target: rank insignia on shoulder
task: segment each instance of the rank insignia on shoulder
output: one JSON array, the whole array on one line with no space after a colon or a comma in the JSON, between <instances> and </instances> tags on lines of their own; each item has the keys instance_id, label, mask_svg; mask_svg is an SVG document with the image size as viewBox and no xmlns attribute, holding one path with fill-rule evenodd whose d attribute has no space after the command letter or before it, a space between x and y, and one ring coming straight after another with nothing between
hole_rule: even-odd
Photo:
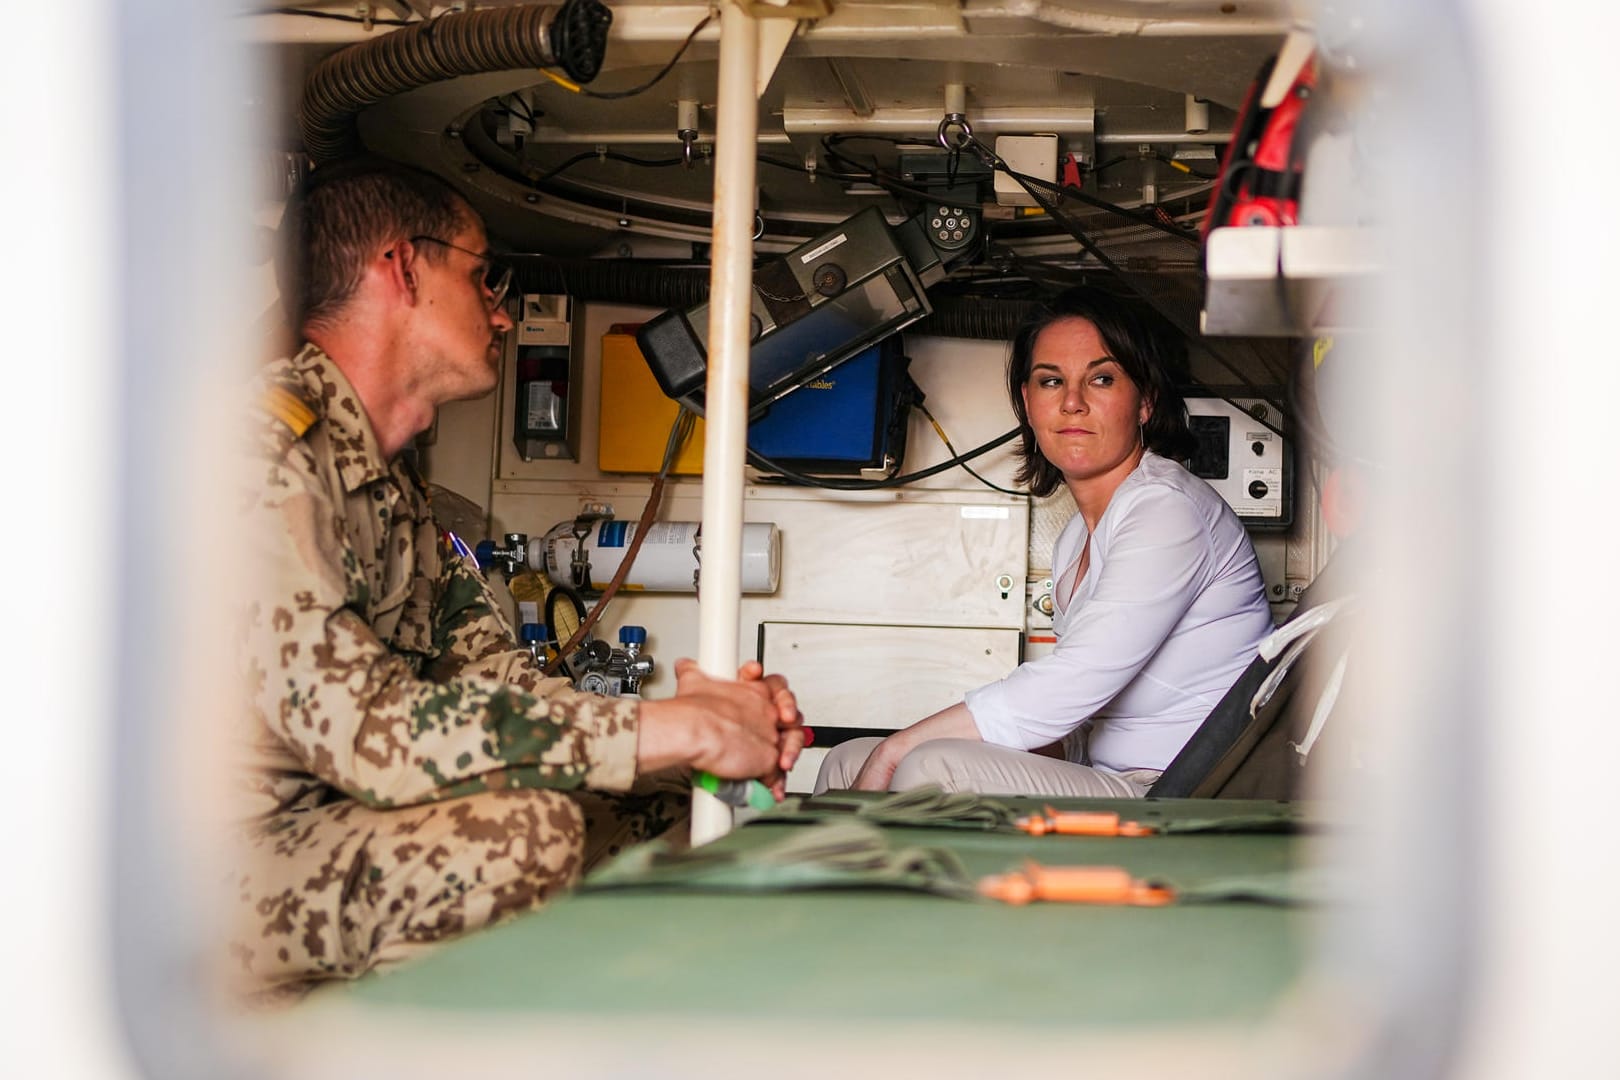
<instances>
[{"instance_id":1,"label":"rank insignia on shoulder","mask_svg":"<svg viewBox=\"0 0 1620 1080\"><path fill-rule=\"evenodd\" d=\"M265 389L261 404L268 415L282 423L291 430L295 438L301 438L315 422L317 417L312 408L296 394L282 386L272 385Z\"/></svg>"}]
</instances>

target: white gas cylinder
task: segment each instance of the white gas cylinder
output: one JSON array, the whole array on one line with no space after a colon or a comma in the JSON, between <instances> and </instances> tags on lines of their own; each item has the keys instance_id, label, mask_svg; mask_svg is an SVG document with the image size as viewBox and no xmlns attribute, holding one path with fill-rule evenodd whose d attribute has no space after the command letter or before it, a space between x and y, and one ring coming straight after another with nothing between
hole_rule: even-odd
<instances>
[{"instance_id":1,"label":"white gas cylinder","mask_svg":"<svg viewBox=\"0 0 1620 1080\"><path fill-rule=\"evenodd\" d=\"M699 566L699 522L655 522L649 528L624 587L642 591L695 592L695 574ZM742 592L749 593L774 593L778 587L780 563L780 532L774 523L743 523L741 539ZM592 522L583 542L589 562L590 591L602 591L615 575L634 536L638 523L608 518ZM532 568L542 570L556 583L573 584L573 558L579 545L572 522L555 525L544 537L529 541L528 561Z\"/></svg>"}]
</instances>

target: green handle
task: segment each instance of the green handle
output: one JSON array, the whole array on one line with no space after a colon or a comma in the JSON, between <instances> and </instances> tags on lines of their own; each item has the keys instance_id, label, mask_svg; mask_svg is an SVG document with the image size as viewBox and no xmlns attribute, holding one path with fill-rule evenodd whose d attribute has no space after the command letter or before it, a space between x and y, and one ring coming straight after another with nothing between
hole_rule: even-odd
<instances>
[{"instance_id":1,"label":"green handle","mask_svg":"<svg viewBox=\"0 0 1620 1080\"><path fill-rule=\"evenodd\" d=\"M706 771L696 771L693 778L694 786L711 793L723 802L735 807L750 807L761 811L773 809L776 805L776 798L770 790L757 780L723 780Z\"/></svg>"}]
</instances>

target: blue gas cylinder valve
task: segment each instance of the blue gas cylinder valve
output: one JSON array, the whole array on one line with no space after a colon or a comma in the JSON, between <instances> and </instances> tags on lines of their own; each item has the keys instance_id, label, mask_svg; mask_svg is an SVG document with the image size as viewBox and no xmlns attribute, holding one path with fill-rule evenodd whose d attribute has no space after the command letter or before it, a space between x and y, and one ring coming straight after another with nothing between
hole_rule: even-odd
<instances>
[{"instance_id":1,"label":"blue gas cylinder valve","mask_svg":"<svg viewBox=\"0 0 1620 1080\"><path fill-rule=\"evenodd\" d=\"M644 626L636 625L626 625L619 628L618 639L621 645L644 645L647 639L647 632Z\"/></svg>"},{"instance_id":2,"label":"blue gas cylinder valve","mask_svg":"<svg viewBox=\"0 0 1620 1080\"><path fill-rule=\"evenodd\" d=\"M498 567L507 581L526 568L528 540L526 533L507 533L504 537L505 547L501 547L493 540L486 539L477 545L473 553L480 569L487 573L491 567Z\"/></svg>"},{"instance_id":3,"label":"blue gas cylinder valve","mask_svg":"<svg viewBox=\"0 0 1620 1080\"><path fill-rule=\"evenodd\" d=\"M519 639L529 650L535 665L543 667L547 661L545 646L550 636L549 628L542 623L526 622L519 627Z\"/></svg>"}]
</instances>

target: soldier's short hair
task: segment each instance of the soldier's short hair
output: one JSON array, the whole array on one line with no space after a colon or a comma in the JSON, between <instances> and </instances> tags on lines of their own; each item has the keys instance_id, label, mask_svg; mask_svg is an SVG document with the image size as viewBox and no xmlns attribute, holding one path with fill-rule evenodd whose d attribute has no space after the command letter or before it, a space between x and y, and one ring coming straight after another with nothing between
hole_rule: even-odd
<instances>
[{"instance_id":1,"label":"soldier's short hair","mask_svg":"<svg viewBox=\"0 0 1620 1080\"><path fill-rule=\"evenodd\" d=\"M281 248L278 271L281 293L291 325L297 330L327 321L340 312L359 286L365 265L379 248L417 235L449 239L476 218L469 205L453 188L433 174L405 165L368 157L333 163L315 170L289 201L281 228ZM447 250L436 245L423 245L423 256L434 262L445 257Z\"/></svg>"}]
</instances>

